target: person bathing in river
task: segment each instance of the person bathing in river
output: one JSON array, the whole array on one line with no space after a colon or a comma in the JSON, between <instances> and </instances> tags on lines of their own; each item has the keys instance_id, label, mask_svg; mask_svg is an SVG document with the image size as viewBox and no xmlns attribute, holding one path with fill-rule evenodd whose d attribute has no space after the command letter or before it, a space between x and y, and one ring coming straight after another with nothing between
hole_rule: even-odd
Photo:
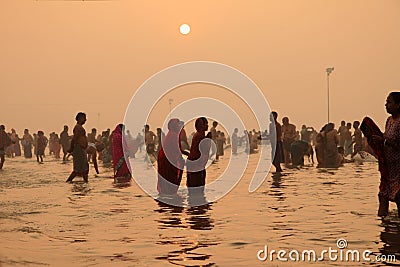
<instances>
[{"instance_id":1,"label":"person bathing in river","mask_svg":"<svg viewBox=\"0 0 400 267\"><path fill-rule=\"evenodd\" d=\"M386 121L385 130L383 134L373 121L369 117L364 118L361 126L361 130L367 138L369 144L374 151L378 158L379 168L381 175L378 198L379 202L378 216L386 216L388 213L389 205L389 201L396 202L398 210L398 215L400 218L400 92L391 92L387 97L385 106L387 111L390 115Z\"/></svg>"},{"instance_id":2,"label":"person bathing in river","mask_svg":"<svg viewBox=\"0 0 400 267\"><path fill-rule=\"evenodd\" d=\"M88 141L86 136L86 132L83 126L86 122L86 114L80 111L76 116L77 123L73 130L73 136L71 142L71 146L68 152L73 154L73 171L65 182L71 182L77 176L82 176L84 181L87 183L88 181L89 165L87 159L87 155L86 150L88 145Z\"/></svg>"},{"instance_id":3,"label":"person bathing in river","mask_svg":"<svg viewBox=\"0 0 400 267\"><path fill-rule=\"evenodd\" d=\"M182 175L185 163L185 161L182 156L182 146L180 140L180 132L183 125L180 123L179 119L175 118L168 121L168 132L162 143L160 151L158 153L157 165L158 175L158 180L157 189L160 194L172 195L177 193L182 179Z\"/></svg>"},{"instance_id":4,"label":"person bathing in river","mask_svg":"<svg viewBox=\"0 0 400 267\"><path fill-rule=\"evenodd\" d=\"M115 182L126 181L130 181L132 176L130 171L130 167L128 159L129 155L129 149L125 140L124 135L125 126L122 124L118 124L112 134L112 154L114 173L114 178Z\"/></svg>"}]
</instances>

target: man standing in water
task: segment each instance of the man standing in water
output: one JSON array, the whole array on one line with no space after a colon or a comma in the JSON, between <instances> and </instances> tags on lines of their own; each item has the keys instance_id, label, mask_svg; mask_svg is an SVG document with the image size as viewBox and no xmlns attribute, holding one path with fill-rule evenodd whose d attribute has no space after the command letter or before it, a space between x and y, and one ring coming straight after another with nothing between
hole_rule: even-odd
<instances>
[{"instance_id":1,"label":"man standing in water","mask_svg":"<svg viewBox=\"0 0 400 267\"><path fill-rule=\"evenodd\" d=\"M214 155L215 153L216 157L215 160L218 161L219 159L219 154L216 148L217 142L217 138L218 136L216 128L218 126L218 122L214 120L213 125L210 130L211 136L211 138L215 145L211 147L212 151L210 157Z\"/></svg>"},{"instance_id":2,"label":"man standing in water","mask_svg":"<svg viewBox=\"0 0 400 267\"><path fill-rule=\"evenodd\" d=\"M282 128L282 139L283 143L284 159L285 164L287 165L291 163L291 159L290 154L291 145L296 139L296 129L295 125L289 123L289 118L285 116L282 120L283 123Z\"/></svg>"},{"instance_id":3,"label":"man standing in water","mask_svg":"<svg viewBox=\"0 0 400 267\"><path fill-rule=\"evenodd\" d=\"M147 156L154 156L155 152L155 146L156 136L153 131L150 130L150 126L147 124L146 123L144 133L145 143L147 154Z\"/></svg>"},{"instance_id":4,"label":"man standing in water","mask_svg":"<svg viewBox=\"0 0 400 267\"><path fill-rule=\"evenodd\" d=\"M358 121L354 121L353 125L354 131L354 133L353 138L354 136L353 142L349 145L351 146L354 144L353 152L351 156L352 158L358 153L361 151L363 151L363 144L362 133L360 129L359 130L360 122Z\"/></svg>"},{"instance_id":5,"label":"man standing in water","mask_svg":"<svg viewBox=\"0 0 400 267\"><path fill-rule=\"evenodd\" d=\"M77 123L73 130L73 135L71 143L71 147L68 152L73 154L73 170L66 182L71 182L77 176L82 176L86 184L88 181L89 164L88 163L86 153L86 149L88 146L88 142L85 129L83 127L86 121L86 114L80 111L76 116Z\"/></svg>"},{"instance_id":6,"label":"man standing in water","mask_svg":"<svg viewBox=\"0 0 400 267\"><path fill-rule=\"evenodd\" d=\"M206 137L205 133L208 129L208 122L205 117L201 117L195 120L195 126L196 132L193 137L190 152L188 157L187 166L187 186L190 194L195 193L203 194L204 192L206 176L206 166L209 156L210 147L211 145L210 140L201 144L200 146L201 141L205 139L211 137L209 133Z\"/></svg>"},{"instance_id":7,"label":"man standing in water","mask_svg":"<svg viewBox=\"0 0 400 267\"><path fill-rule=\"evenodd\" d=\"M346 138L346 134L347 130L346 123L345 121L341 121L341 125L338 130L339 136L339 147L344 147L344 145Z\"/></svg>"},{"instance_id":8,"label":"man standing in water","mask_svg":"<svg viewBox=\"0 0 400 267\"><path fill-rule=\"evenodd\" d=\"M0 170L1 170L5 161L5 151L8 146L11 145L11 140L7 133L5 131L5 127L4 125L0 125Z\"/></svg>"},{"instance_id":9,"label":"man standing in water","mask_svg":"<svg viewBox=\"0 0 400 267\"><path fill-rule=\"evenodd\" d=\"M60 143L62 147L63 153L63 161L64 163L67 159L67 157L68 151L70 147L70 137L68 134L68 126L66 125L64 125L64 129L60 134Z\"/></svg>"},{"instance_id":10,"label":"man standing in water","mask_svg":"<svg viewBox=\"0 0 400 267\"><path fill-rule=\"evenodd\" d=\"M278 112L272 111L270 115L270 120L271 122L269 127L271 145L272 147L272 155L273 159L272 163L276 169L276 173L280 173L283 171L281 167L281 163L283 160L283 155L282 134L282 129L281 125L277 120L278 116ZM274 148L273 143L275 140L275 151Z\"/></svg>"}]
</instances>

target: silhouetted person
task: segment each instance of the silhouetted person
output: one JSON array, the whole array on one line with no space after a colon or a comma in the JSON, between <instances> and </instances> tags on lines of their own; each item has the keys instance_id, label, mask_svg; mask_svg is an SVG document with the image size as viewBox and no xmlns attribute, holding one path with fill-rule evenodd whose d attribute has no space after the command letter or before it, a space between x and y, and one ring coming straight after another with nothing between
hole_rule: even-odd
<instances>
[{"instance_id":1,"label":"silhouetted person","mask_svg":"<svg viewBox=\"0 0 400 267\"><path fill-rule=\"evenodd\" d=\"M235 128L231 138L231 140L232 154L236 155L237 154L238 138L238 128Z\"/></svg>"},{"instance_id":2,"label":"silhouetted person","mask_svg":"<svg viewBox=\"0 0 400 267\"><path fill-rule=\"evenodd\" d=\"M387 111L391 116L387 119L384 133L382 133L373 121L369 118L364 118L361 128L368 139L368 143L378 157L379 165L379 170L381 173L381 180L379 188L379 204L378 216L386 216L388 213L389 201L393 201L396 202L398 210L398 215L400 218L400 92L391 92L387 98L385 106Z\"/></svg>"},{"instance_id":3,"label":"silhouetted person","mask_svg":"<svg viewBox=\"0 0 400 267\"><path fill-rule=\"evenodd\" d=\"M43 163L43 157L45 153L45 149L48 143L48 139L44 136L44 132L42 131L38 131L37 136L38 136L37 141L37 162L39 163Z\"/></svg>"},{"instance_id":4,"label":"silhouetted person","mask_svg":"<svg viewBox=\"0 0 400 267\"><path fill-rule=\"evenodd\" d=\"M343 148L345 143L347 130L346 123L345 121L341 121L341 125L338 130L339 136L339 146Z\"/></svg>"},{"instance_id":5,"label":"silhouetted person","mask_svg":"<svg viewBox=\"0 0 400 267\"><path fill-rule=\"evenodd\" d=\"M211 143L209 142L212 140L206 140L200 146L200 142L207 138L211 137L209 133L206 137L205 133L208 129L208 122L205 117L201 117L195 120L195 126L196 132L193 137L190 152L188 157L187 166L187 186L189 190L189 193L203 193L204 191L206 176L206 171L205 167L208 161Z\"/></svg>"},{"instance_id":6,"label":"silhouetted person","mask_svg":"<svg viewBox=\"0 0 400 267\"><path fill-rule=\"evenodd\" d=\"M270 134L272 149L272 155L273 159L272 163L276 169L276 172L282 172L281 163L283 160L283 155L282 132L281 126L280 124L277 120L278 116L277 112L273 111L270 116L270 121L271 121L269 130ZM274 146L273 145L274 141L276 143L274 148Z\"/></svg>"},{"instance_id":7,"label":"silhouetted person","mask_svg":"<svg viewBox=\"0 0 400 267\"><path fill-rule=\"evenodd\" d=\"M128 159L127 161L129 151L124 137L125 133L124 134L125 126L122 124L118 124L112 134L112 154L114 173L114 182L129 182L132 176L130 172L130 167Z\"/></svg>"},{"instance_id":8,"label":"silhouetted person","mask_svg":"<svg viewBox=\"0 0 400 267\"><path fill-rule=\"evenodd\" d=\"M2 169L5 161L5 152L8 146L9 147L11 144L11 140L9 136L5 131L5 127L4 125L0 125L0 169Z\"/></svg>"},{"instance_id":9,"label":"silhouetted person","mask_svg":"<svg viewBox=\"0 0 400 267\"><path fill-rule=\"evenodd\" d=\"M30 134L28 129L25 129L24 132L23 139L22 137L22 142L24 153L24 157L27 158L32 158L32 148L34 141L32 135Z\"/></svg>"},{"instance_id":10,"label":"silhouetted person","mask_svg":"<svg viewBox=\"0 0 400 267\"><path fill-rule=\"evenodd\" d=\"M68 133L68 129L69 129L67 125L66 126L65 124L64 129L60 134L60 143L62 147L63 153L63 161L65 162L67 159L68 150L70 149L71 142L70 144L71 138Z\"/></svg>"},{"instance_id":11,"label":"silhouetted person","mask_svg":"<svg viewBox=\"0 0 400 267\"><path fill-rule=\"evenodd\" d=\"M73 130L73 136L71 142L71 147L68 152L73 154L73 170L66 182L70 182L77 176L82 176L85 182L88 182L88 178L89 166L87 159L87 155L86 151L88 144L85 128L84 130L83 126L86 121L86 114L80 111L76 116L77 123Z\"/></svg>"},{"instance_id":12,"label":"silhouetted person","mask_svg":"<svg viewBox=\"0 0 400 267\"><path fill-rule=\"evenodd\" d=\"M181 182L183 170L185 162L182 156L181 147L179 137L181 127L179 119L173 118L168 123L168 132L166 136L163 141L162 146L158 154L157 164L158 166L158 180L157 189L160 194L166 194L170 195L175 194L179 188Z\"/></svg>"},{"instance_id":13,"label":"silhouetted person","mask_svg":"<svg viewBox=\"0 0 400 267\"><path fill-rule=\"evenodd\" d=\"M216 155L216 159L218 162L219 158L219 155L217 149L216 150L217 144L217 138L218 136L216 128L218 126L218 122L214 120L213 125L210 129L210 134L211 138L215 145L211 147L211 154L210 156Z\"/></svg>"},{"instance_id":14,"label":"silhouetted person","mask_svg":"<svg viewBox=\"0 0 400 267\"><path fill-rule=\"evenodd\" d=\"M290 164L291 162L290 153L291 145L296 139L297 134L295 125L289 123L289 118L285 116L282 120L283 125L282 126L282 137L284 154L284 158L285 164Z\"/></svg>"},{"instance_id":15,"label":"silhouetted person","mask_svg":"<svg viewBox=\"0 0 400 267\"><path fill-rule=\"evenodd\" d=\"M353 158L358 152L363 151L363 144L362 133L360 129L359 130L360 122L358 121L354 121L353 124L354 132L353 136L353 140L351 144L349 145L351 146L354 144L353 152L351 157Z\"/></svg>"}]
</instances>

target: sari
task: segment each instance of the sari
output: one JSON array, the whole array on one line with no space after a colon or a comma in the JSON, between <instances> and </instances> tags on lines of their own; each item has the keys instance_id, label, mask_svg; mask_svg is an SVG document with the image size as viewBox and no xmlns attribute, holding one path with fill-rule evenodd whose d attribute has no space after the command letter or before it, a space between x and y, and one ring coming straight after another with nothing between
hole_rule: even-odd
<instances>
[{"instance_id":1,"label":"sari","mask_svg":"<svg viewBox=\"0 0 400 267\"><path fill-rule=\"evenodd\" d=\"M181 183L184 165L184 160L182 156L181 149L180 138L179 134L180 130L179 119L171 119L168 124L168 132L162 143L162 146L158 153L157 166L158 176L158 180L157 189L160 194L166 194L171 195L176 193Z\"/></svg>"},{"instance_id":2,"label":"sari","mask_svg":"<svg viewBox=\"0 0 400 267\"><path fill-rule=\"evenodd\" d=\"M125 157L124 152L128 153L128 146L127 146L125 138L123 138L122 131L120 125L118 125L115 129L112 134L112 157L114 172L114 178L119 178L123 177L126 178L130 178L132 177L130 171L130 165L128 168L129 162L125 159L129 157Z\"/></svg>"},{"instance_id":3,"label":"sari","mask_svg":"<svg viewBox=\"0 0 400 267\"><path fill-rule=\"evenodd\" d=\"M22 143L24 151L24 157L27 158L32 158L32 147L34 140L33 142L33 137L28 133L24 134L22 142Z\"/></svg>"},{"instance_id":4,"label":"sari","mask_svg":"<svg viewBox=\"0 0 400 267\"><path fill-rule=\"evenodd\" d=\"M400 189L400 152L394 148L385 146L381 143L372 142L372 135L376 135L395 142L400 142L400 120L395 120L390 117L387 119L385 127L385 133L382 133L377 125L369 117L365 117L360 127L361 130L367 138L367 142L374 152L378 159L379 169L381 176L379 190L379 194L387 198L391 201L395 201L396 196Z\"/></svg>"},{"instance_id":5,"label":"sari","mask_svg":"<svg viewBox=\"0 0 400 267\"><path fill-rule=\"evenodd\" d=\"M378 160L378 168L381 174L381 176L379 188L380 194L386 195L388 180L388 171L386 167L384 153L383 148L383 144L377 143L372 141L372 135L375 135L383 137L383 134L379 128L370 117L365 117L362 122L360 128L366 138L369 145L372 149L376 155Z\"/></svg>"}]
</instances>

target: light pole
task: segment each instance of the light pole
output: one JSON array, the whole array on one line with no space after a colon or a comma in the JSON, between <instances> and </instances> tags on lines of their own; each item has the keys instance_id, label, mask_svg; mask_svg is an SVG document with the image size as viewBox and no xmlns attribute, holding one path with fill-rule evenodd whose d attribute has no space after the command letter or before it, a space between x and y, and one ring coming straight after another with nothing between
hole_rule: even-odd
<instances>
[{"instance_id":1,"label":"light pole","mask_svg":"<svg viewBox=\"0 0 400 267\"><path fill-rule=\"evenodd\" d=\"M169 113L169 119L171 119L171 106L174 100L171 98L169 100L169 110L170 108Z\"/></svg>"},{"instance_id":2,"label":"light pole","mask_svg":"<svg viewBox=\"0 0 400 267\"><path fill-rule=\"evenodd\" d=\"M334 68L335 67L328 67L327 69L326 67L327 79L327 100L328 100L327 106L328 114L327 112L328 116L328 124L330 121L330 100L329 83L329 77L332 72L333 72Z\"/></svg>"}]
</instances>

